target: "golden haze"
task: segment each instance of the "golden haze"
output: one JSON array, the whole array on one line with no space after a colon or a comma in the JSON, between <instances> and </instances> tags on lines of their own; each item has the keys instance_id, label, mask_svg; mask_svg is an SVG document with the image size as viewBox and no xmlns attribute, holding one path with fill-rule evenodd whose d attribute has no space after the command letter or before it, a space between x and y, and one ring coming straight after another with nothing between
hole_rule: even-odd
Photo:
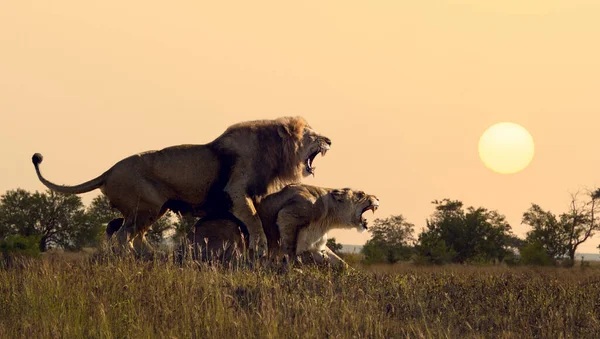
<instances>
[{"instance_id":1,"label":"golden haze","mask_svg":"<svg viewBox=\"0 0 600 339\"><path fill-rule=\"evenodd\" d=\"M382 200L378 217L401 213L420 228L433 209L430 201L447 197L497 210L507 216L517 234L523 235L527 228L520 225L521 214L534 202L557 213L567 209L570 191L599 184L600 170L595 136L599 125L600 51L600 3L596 1L466 1L360 2L356 1L250 2L198 2L118 1L88 2L66 0L51 2L4 1L0 8L0 139L2 154L0 192L19 187L30 190L43 190L29 159L35 151L45 155L44 174L57 183L75 184L94 177L128 154L183 143L204 143L218 136L227 126L238 121L302 114L314 128L333 139L332 152L316 161L316 177L305 182L330 187L354 187L376 195ZM529 130L536 141L536 157L526 170L507 177L489 171L478 159L477 142L486 127L501 121L514 121ZM369 235L349 231L333 233L343 243L362 244ZM581 246L582 252L596 252L597 237ZM98 191L83 196L87 203Z\"/></svg>"}]
</instances>

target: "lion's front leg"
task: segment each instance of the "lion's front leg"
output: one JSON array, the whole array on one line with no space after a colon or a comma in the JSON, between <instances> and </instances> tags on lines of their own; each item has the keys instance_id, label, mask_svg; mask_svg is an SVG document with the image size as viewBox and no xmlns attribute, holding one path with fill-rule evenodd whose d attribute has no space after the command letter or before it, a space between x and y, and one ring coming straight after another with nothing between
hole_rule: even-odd
<instances>
[{"instance_id":1,"label":"lion's front leg","mask_svg":"<svg viewBox=\"0 0 600 339\"><path fill-rule=\"evenodd\" d=\"M230 194L233 205L231 211L233 215L246 225L249 235L248 244L251 249L257 248L258 257L264 257L268 252L268 248L267 239L263 229L262 223L257 213L253 202L248 196L239 194Z\"/></svg>"}]
</instances>

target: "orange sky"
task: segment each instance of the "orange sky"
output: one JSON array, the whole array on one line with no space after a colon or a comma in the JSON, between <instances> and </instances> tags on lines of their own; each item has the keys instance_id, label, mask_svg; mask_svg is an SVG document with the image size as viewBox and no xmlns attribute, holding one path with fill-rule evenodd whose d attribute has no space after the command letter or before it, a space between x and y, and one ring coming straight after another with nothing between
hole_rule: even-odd
<instances>
[{"instance_id":1,"label":"orange sky","mask_svg":"<svg viewBox=\"0 0 600 339\"><path fill-rule=\"evenodd\" d=\"M290 3L279 1L96 1L4 1L0 6L0 192L19 187L30 190L43 190L29 159L35 151L46 156L42 169L51 181L73 185L96 176L124 157L142 151L183 143L206 143L219 135L229 125L239 121L302 114L315 129L333 139L331 152L315 161L316 177L305 182L328 187L354 187L381 197L380 217L401 213L420 228L433 210L432 200L446 197L497 210L506 215L516 234L523 235L528 229L520 224L521 214L534 202L558 214L568 207L570 192L582 187L600 186L599 144L596 137L600 122L600 1L552 0L438 1L306 1ZM501 120L519 123L530 131L536 143L536 156L528 169L513 175L499 175L485 168L478 157L477 142L484 129ZM362 244L370 235L347 231L332 233L343 243ZM580 247L583 252L597 252L600 234ZM99 191L82 195L88 203Z\"/></svg>"}]
</instances>

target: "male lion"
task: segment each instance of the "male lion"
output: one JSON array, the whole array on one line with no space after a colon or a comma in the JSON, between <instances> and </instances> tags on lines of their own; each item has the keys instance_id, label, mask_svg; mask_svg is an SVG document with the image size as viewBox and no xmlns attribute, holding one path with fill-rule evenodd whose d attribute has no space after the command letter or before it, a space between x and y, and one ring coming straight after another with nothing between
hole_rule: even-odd
<instances>
[{"instance_id":1,"label":"male lion","mask_svg":"<svg viewBox=\"0 0 600 339\"><path fill-rule=\"evenodd\" d=\"M182 145L137 154L121 160L97 178L76 186L64 186L51 183L42 176L39 167L43 157L37 152L32 158L39 180L50 189L64 193L79 194L99 188L124 216L123 226L117 231L117 238L122 245L132 247L132 241L137 235L144 249L152 251L144 236L151 225L169 209L185 210L196 216L229 211L247 226L250 235L249 243L258 245L259 254L266 253L267 243L260 219L257 215L254 204L267 194L280 189L286 184L299 181L303 177L314 174L313 160L320 153L324 156L331 144L330 138L317 134L302 117L285 117L277 119L243 122L231 126L219 137L206 145Z\"/></svg>"},{"instance_id":2,"label":"male lion","mask_svg":"<svg viewBox=\"0 0 600 339\"><path fill-rule=\"evenodd\" d=\"M317 262L329 261L335 265L346 265L344 261L326 246L328 231L337 228L347 229L354 228L364 232L367 228L367 222L363 215L368 210L375 211L379 206L378 197L347 188L341 189L331 189L299 184L290 184L279 192L266 196L257 207L268 242L270 257L277 258L283 253L293 258L308 250ZM206 257L210 253L221 253L222 259L229 260L235 247L243 249L243 241L244 226L234 216L217 218L212 217L200 219L187 237L194 246L202 248L202 255Z\"/></svg>"}]
</instances>

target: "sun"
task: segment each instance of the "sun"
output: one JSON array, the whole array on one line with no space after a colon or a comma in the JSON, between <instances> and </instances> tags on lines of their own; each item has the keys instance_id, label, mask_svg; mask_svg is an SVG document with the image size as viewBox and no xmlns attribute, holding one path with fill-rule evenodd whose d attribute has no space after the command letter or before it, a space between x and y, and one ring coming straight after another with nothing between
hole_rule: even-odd
<instances>
[{"instance_id":1,"label":"sun","mask_svg":"<svg viewBox=\"0 0 600 339\"><path fill-rule=\"evenodd\" d=\"M512 174L520 171L527 167L533 158L534 154L534 142L530 133L524 128L518 124L507 122L498 123L488 128L482 135L479 140L479 155L485 166L498 173L505 174Z\"/></svg>"}]
</instances>

